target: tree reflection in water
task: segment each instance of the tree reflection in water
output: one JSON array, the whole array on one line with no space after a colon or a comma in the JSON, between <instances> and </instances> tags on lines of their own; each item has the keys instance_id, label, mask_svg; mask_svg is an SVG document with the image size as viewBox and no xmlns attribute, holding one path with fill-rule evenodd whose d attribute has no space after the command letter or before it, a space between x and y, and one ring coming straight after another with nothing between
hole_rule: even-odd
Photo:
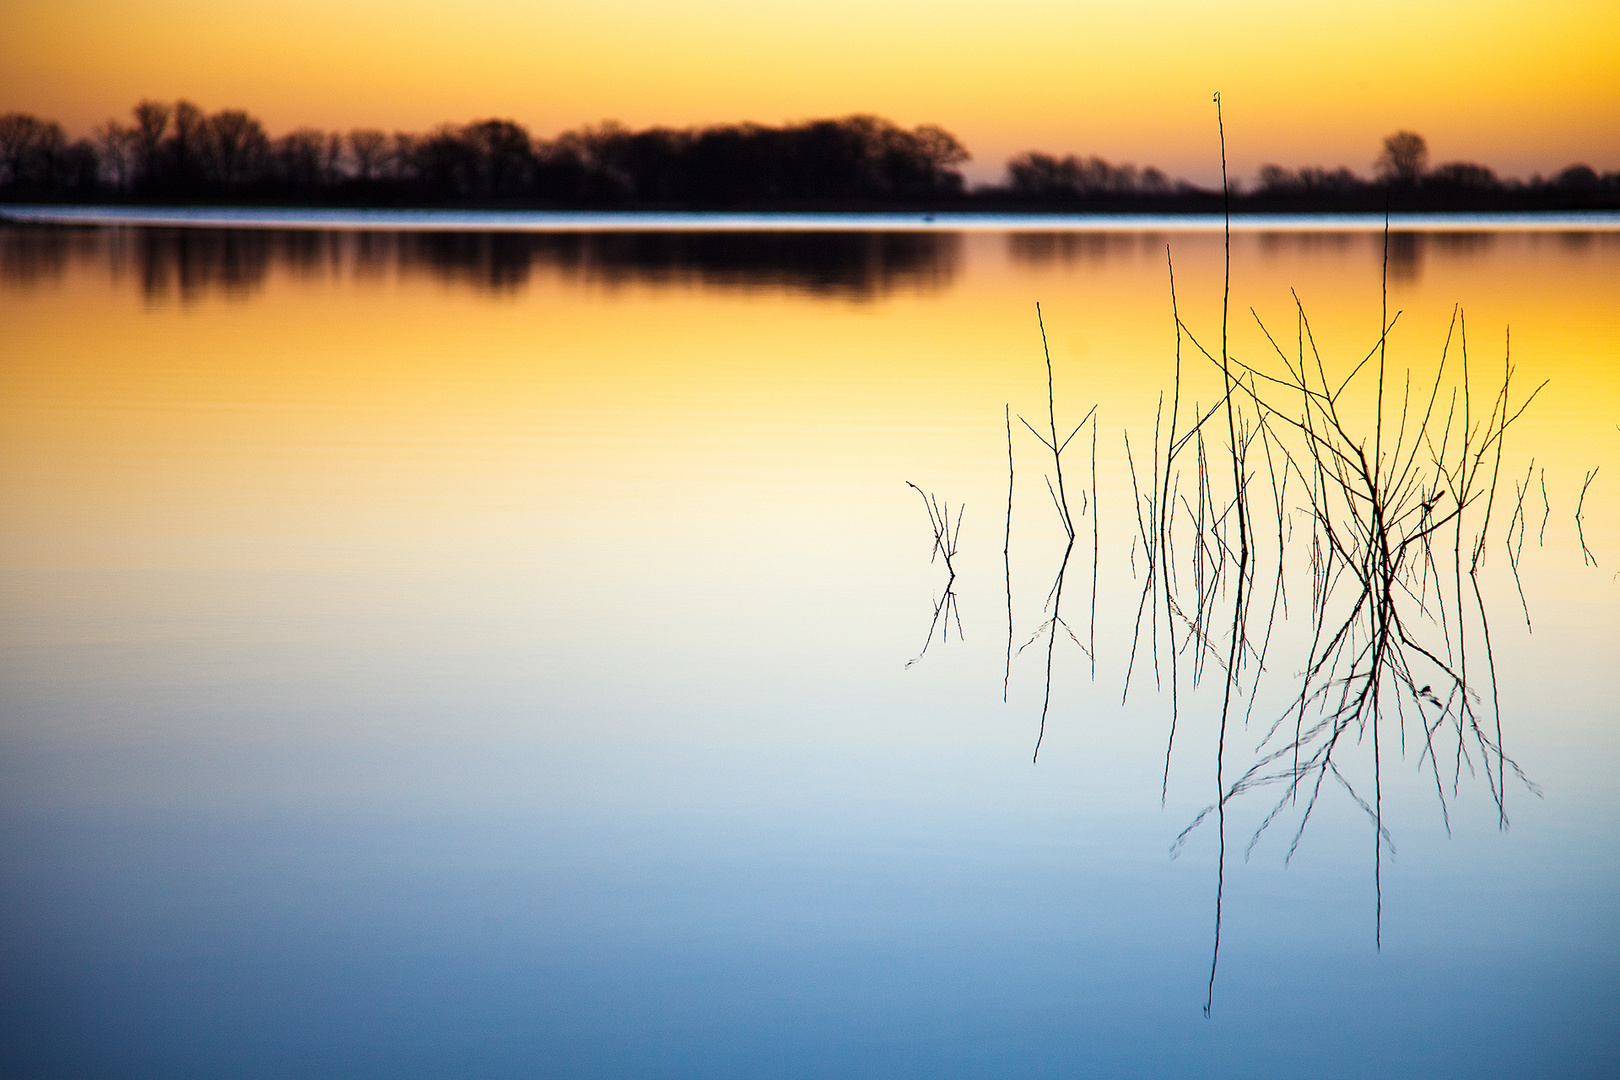
<instances>
[{"instance_id":1,"label":"tree reflection in water","mask_svg":"<svg viewBox=\"0 0 1620 1080\"><path fill-rule=\"evenodd\" d=\"M0 270L8 287L26 288L61 277L71 257L103 260L114 276L137 275L146 301L193 303L211 296L242 297L261 289L272 273L311 277L376 279L387 274L420 275L490 293L511 293L527 288L536 274L553 274L565 281L607 288L688 282L708 288L787 292L857 302L875 300L899 292L933 292L947 287L956 278L962 237L949 233L688 232L606 233L375 232L320 230L136 227L105 229L0 225Z\"/></svg>"}]
</instances>

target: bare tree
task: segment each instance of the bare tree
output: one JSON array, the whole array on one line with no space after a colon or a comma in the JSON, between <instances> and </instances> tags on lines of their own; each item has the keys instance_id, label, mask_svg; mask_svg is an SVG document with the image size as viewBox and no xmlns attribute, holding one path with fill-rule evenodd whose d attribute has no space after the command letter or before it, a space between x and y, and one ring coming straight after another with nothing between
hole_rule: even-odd
<instances>
[{"instance_id":1,"label":"bare tree","mask_svg":"<svg viewBox=\"0 0 1620 1080\"><path fill-rule=\"evenodd\" d=\"M1033 151L1017 155L1008 161L1007 166L1010 187L1019 194L1041 197L1120 194L1130 194L1139 189L1139 175L1135 166L1130 164L1116 166L1095 155L1085 160L1073 155L1061 158ZM1153 178L1150 182L1154 190L1162 191L1168 186L1164 173L1150 168Z\"/></svg>"},{"instance_id":2,"label":"bare tree","mask_svg":"<svg viewBox=\"0 0 1620 1080\"><path fill-rule=\"evenodd\" d=\"M172 117L174 130L168 141L168 146L175 177L183 183L193 182L199 178L202 171L203 156L208 136L206 115L202 109L190 101L182 100L175 103Z\"/></svg>"},{"instance_id":3,"label":"bare tree","mask_svg":"<svg viewBox=\"0 0 1620 1080\"><path fill-rule=\"evenodd\" d=\"M1486 166L1471 162L1449 162L1439 166L1429 174L1429 181L1454 190L1463 191L1487 191L1501 188L1501 182L1492 170Z\"/></svg>"},{"instance_id":4,"label":"bare tree","mask_svg":"<svg viewBox=\"0 0 1620 1080\"><path fill-rule=\"evenodd\" d=\"M69 180L78 185L82 180L84 147L69 145L60 124L23 113L11 113L0 117L0 184L16 187L50 188Z\"/></svg>"},{"instance_id":5,"label":"bare tree","mask_svg":"<svg viewBox=\"0 0 1620 1080\"><path fill-rule=\"evenodd\" d=\"M336 184L342 177L344 139L340 133L332 132L325 135L325 146L321 168L321 183L327 185Z\"/></svg>"},{"instance_id":6,"label":"bare tree","mask_svg":"<svg viewBox=\"0 0 1620 1080\"><path fill-rule=\"evenodd\" d=\"M0 116L0 184L18 185L25 181L29 159L37 153L37 149L46 136L47 126L45 122L29 114L21 113L11 113Z\"/></svg>"},{"instance_id":7,"label":"bare tree","mask_svg":"<svg viewBox=\"0 0 1620 1080\"><path fill-rule=\"evenodd\" d=\"M1393 183L1414 185L1424 174L1428 158L1428 150L1425 139L1417 133L1401 130L1385 138L1382 152L1375 163L1375 168L1381 178Z\"/></svg>"},{"instance_id":8,"label":"bare tree","mask_svg":"<svg viewBox=\"0 0 1620 1080\"><path fill-rule=\"evenodd\" d=\"M376 177L387 153L388 136L378 129L356 129L349 133L347 139L349 150L355 166L357 179L367 183Z\"/></svg>"},{"instance_id":9,"label":"bare tree","mask_svg":"<svg viewBox=\"0 0 1620 1080\"><path fill-rule=\"evenodd\" d=\"M1261 167L1259 175L1259 187L1264 192L1272 194L1289 192L1298 185L1298 177L1293 171L1273 163L1267 163Z\"/></svg>"},{"instance_id":10,"label":"bare tree","mask_svg":"<svg viewBox=\"0 0 1620 1080\"><path fill-rule=\"evenodd\" d=\"M154 180L158 171L158 162L162 141L170 120L171 108L168 104L144 99L134 107L133 112L136 120L135 139L136 154L141 177L145 182L150 183Z\"/></svg>"},{"instance_id":11,"label":"bare tree","mask_svg":"<svg viewBox=\"0 0 1620 1080\"><path fill-rule=\"evenodd\" d=\"M59 189L64 187L81 192L93 191L101 186L101 159L96 146L90 139L82 138L53 149L50 163L49 184Z\"/></svg>"},{"instance_id":12,"label":"bare tree","mask_svg":"<svg viewBox=\"0 0 1620 1080\"><path fill-rule=\"evenodd\" d=\"M911 142L915 153L936 170L946 170L970 160L971 155L951 133L936 125L920 125L911 132Z\"/></svg>"},{"instance_id":13,"label":"bare tree","mask_svg":"<svg viewBox=\"0 0 1620 1080\"><path fill-rule=\"evenodd\" d=\"M268 140L259 121L243 110L223 110L208 119L207 126L212 172L215 180L228 188L250 180L257 174L268 145Z\"/></svg>"},{"instance_id":14,"label":"bare tree","mask_svg":"<svg viewBox=\"0 0 1620 1080\"><path fill-rule=\"evenodd\" d=\"M472 170L478 174L477 187L487 196L501 196L519 193L525 185L532 160L531 140L526 129L510 120L489 119L470 124L462 130L462 140L473 149L477 158Z\"/></svg>"},{"instance_id":15,"label":"bare tree","mask_svg":"<svg viewBox=\"0 0 1620 1080\"><path fill-rule=\"evenodd\" d=\"M416 165L416 153L422 138L416 134L397 131L392 137L392 147L381 163L388 169L390 175L397 179L415 179L419 172Z\"/></svg>"},{"instance_id":16,"label":"bare tree","mask_svg":"<svg viewBox=\"0 0 1620 1080\"><path fill-rule=\"evenodd\" d=\"M133 179L135 165L137 132L115 119L108 119L94 129L95 145L99 152L101 167L111 180L116 191L127 191Z\"/></svg>"},{"instance_id":17,"label":"bare tree","mask_svg":"<svg viewBox=\"0 0 1620 1080\"><path fill-rule=\"evenodd\" d=\"M275 140L271 149L272 168L279 180L295 188L308 189L319 187L324 178L327 137L324 132L310 128L302 128L286 134Z\"/></svg>"}]
</instances>

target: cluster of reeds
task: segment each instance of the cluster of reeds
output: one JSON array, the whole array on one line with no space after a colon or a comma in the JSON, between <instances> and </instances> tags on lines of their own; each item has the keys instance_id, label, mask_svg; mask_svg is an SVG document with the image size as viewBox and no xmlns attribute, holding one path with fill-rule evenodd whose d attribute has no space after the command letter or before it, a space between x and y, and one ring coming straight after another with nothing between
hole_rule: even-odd
<instances>
[{"instance_id":1,"label":"cluster of reeds","mask_svg":"<svg viewBox=\"0 0 1620 1080\"><path fill-rule=\"evenodd\" d=\"M1456 309L1434 375L1419 382L1390 364L1387 277L1388 228L1381 325L1375 343L1340 375L1330 375L1297 294L1291 349L1254 313L1273 355L1266 363L1240 361L1229 350L1230 233L1228 224L1220 348L1206 347L1178 315L1170 265L1171 303L1177 331L1175 384L1167 417L1161 403L1146 486L1131 459L1140 542L1148 563L1134 641L1147 614L1155 680L1168 680L1172 707L1162 792L1167 792L1183 685L1197 686L1214 664L1224 680L1215 758L1216 797L1177 838L1173 852L1212 817L1219 835L1219 863L1208 1011L1218 962L1228 803L1246 793L1270 787L1278 796L1248 841L1245 853L1281 818L1294 820L1290 859L1326 786L1339 787L1364 811L1374 829L1375 942L1381 940L1382 855L1394 847L1383 817L1383 767L1394 735L1402 755L1415 743L1419 768L1431 773L1448 832L1450 807L1464 772L1483 774L1504 829L1508 774L1530 783L1505 751L1489 622L1478 578L1495 507L1506 432L1541 388L1515 400L1509 352L1482 410L1472 387L1464 314ZM1287 619L1289 551L1302 537L1308 558L1310 639L1289 704L1255 744L1255 758L1233 777L1227 771L1228 738L1240 710L1247 726L1280 614ZM1222 372L1222 397L1182 426L1181 369L1184 346ZM1506 532L1516 576L1528 472ZM1371 762L1349 770L1344 757L1370 748ZM1371 772L1371 791L1351 777ZM1133 645L1125 692L1137 661Z\"/></svg>"},{"instance_id":2,"label":"cluster of reeds","mask_svg":"<svg viewBox=\"0 0 1620 1080\"><path fill-rule=\"evenodd\" d=\"M1339 365L1325 359L1299 295L1293 294L1293 335L1280 335L1250 308L1270 353L1251 362L1234 356L1230 345L1231 235L1227 210L1220 343L1206 345L1180 317L1171 252L1166 248L1171 313L1176 329L1173 386L1156 408L1151 452L1140 462L1127 430L1123 438L1136 518L1129 565L1142 584L1122 694L1127 700L1145 647L1154 682L1171 700L1161 799L1166 800L1184 697L1215 674L1221 685L1214 765L1215 797L1175 839L1174 855L1200 826L1213 820L1219 845L1213 945L1205 1012L1211 1009L1218 966L1229 804L1264 788L1276 796L1245 845L1245 858L1274 823L1293 826L1286 859L1292 859L1325 790L1341 789L1372 825L1375 941L1381 947L1383 854L1395 848L1384 817L1384 766L1416 749L1418 773L1431 776L1446 830L1464 774L1483 777L1504 830L1510 775L1540 793L1505 750L1490 623L1479 579L1498 502L1506 434L1542 388L1516 397L1509 338L1481 396L1470 364L1465 314L1456 307L1431 375L1395 366L1389 337L1401 313L1388 311L1390 233L1386 214L1379 332L1369 348ZM1097 510L1097 408L1060 436L1052 364L1039 304L1037 308L1049 392L1044 426L1019 418L1051 462L1045 483L1065 544L1036 630L1015 650L1011 548L1015 472L1012 414L1007 406L1008 498L1004 554L1008 620L1004 701L1015 654L1044 641L1045 685L1034 755L1037 760L1052 704L1054 659L1060 630L1087 656L1094 680L1100 535ZM1065 583L1079 538L1064 453L1088 422L1092 432L1089 489L1079 486L1080 515L1091 514L1093 550L1089 638L1083 642L1064 615ZM1229 736L1252 721L1275 640L1288 640L1294 686L1266 698L1274 709L1246 764L1229 772ZM936 606L927 641L953 617L956 537L946 505L921 494L951 579ZM1516 491L1503 542L1528 627L1531 613L1517 574L1528 524L1525 504L1536 465L1531 461ZM1183 357L1219 371L1221 391L1212 406L1183 403ZM1543 471L1541 544L1551 511ZM1308 626L1289 616L1290 582ZM1308 576L1308 606L1301 603L1301 576Z\"/></svg>"}]
</instances>

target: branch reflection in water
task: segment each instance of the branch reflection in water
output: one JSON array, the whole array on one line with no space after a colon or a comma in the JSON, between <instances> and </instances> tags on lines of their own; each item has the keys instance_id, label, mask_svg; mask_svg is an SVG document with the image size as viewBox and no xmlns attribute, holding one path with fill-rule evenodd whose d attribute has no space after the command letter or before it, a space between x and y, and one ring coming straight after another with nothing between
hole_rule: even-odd
<instances>
[{"instance_id":1,"label":"branch reflection in water","mask_svg":"<svg viewBox=\"0 0 1620 1080\"><path fill-rule=\"evenodd\" d=\"M913 489L923 500L933 535L930 559L931 564L937 559L943 562L948 575L942 594L934 601L932 619L921 652L906 664L907 669L920 660L934 640L936 628L942 642L948 640L950 626L954 618L959 640L963 637L960 615L954 589L957 574L954 563L964 507L959 505L954 522L951 517L948 501L942 502L937 496L926 493L915 484L908 481L907 486Z\"/></svg>"},{"instance_id":2,"label":"branch reflection in water","mask_svg":"<svg viewBox=\"0 0 1620 1080\"><path fill-rule=\"evenodd\" d=\"M1053 473L1045 478L1047 489L1066 537L1066 544L1043 610L1046 618L1018 651L1021 652L1045 633L1047 637L1044 691L1039 730L1031 760L1037 760L1044 737L1051 700L1052 675L1057 634L1060 627L1087 656L1095 678L1095 619L1099 534L1095 527L1096 517L1093 511L1094 556L1091 595L1090 648L1082 643L1062 617L1061 604L1066 576L1076 539L1076 531L1062 471L1063 454L1072 440L1088 422L1092 422L1091 498L1081 489L1081 515L1095 508L1096 470L1095 405L1060 443L1055 417L1055 395L1051 356L1039 304L1036 309L1048 379L1048 438L1021 416L1020 420L1052 456ZM1013 463L1009 440L1009 537L1010 533ZM1009 561L1008 595L1011 596ZM1009 605L1009 628L1011 633L1011 609Z\"/></svg>"},{"instance_id":3,"label":"branch reflection in water","mask_svg":"<svg viewBox=\"0 0 1620 1080\"><path fill-rule=\"evenodd\" d=\"M1126 696L1143 650L1171 706L1160 801L1166 801L1183 695L1197 691L1207 672L1219 670L1222 697L1217 796L1175 837L1174 856L1211 817L1221 820L1219 877L1224 879L1225 810L1237 797L1267 788L1277 793L1244 846L1246 859L1275 821L1293 821L1284 862L1291 860L1326 789L1340 789L1372 826L1375 944L1381 944L1383 855L1395 847L1385 816L1383 783L1391 739L1429 775L1447 833L1464 771L1484 779L1501 829L1508 828L1507 789L1512 781L1541 794L1505 749L1497 673L1481 571L1492 526L1507 518L1503 539L1529 630L1533 629L1518 572L1534 460L1526 468L1510 515L1496 510L1507 434L1546 384L1518 393L1508 339L1481 406L1477 364L1470 370L1465 314L1457 307L1431 374L1397 370L1389 351L1398 314L1387 311L1387 268L1381 329L1372 346L1335 370L1319 349L1304 305L1294 296L1290 346L1251 308L1273 356L1265 363L1234 357L1225 346L1209 348L1178 314L1173 262L1166 263L1176 332L1173 387L1158 401L1149 468L1123 434L1136 518L1130 571L1142 584L1122 693ZM1036 743L1038 753L1051 711L1055 645L1060 627L1087 655L1095 678L1096 480L1081 507L1093 513L1094 565L1091 648L1082 642L1061 615L1064 586L1077 535L1064 474L1064 453L1081 428L1097 419L1095 407L1065 436L1058 431L1051 355L1046 351L1048 419L1040 428L1019 417L1052 459L1045 485L1066 541L1040 624L1023 648L1046 636L1045 684ZM1187 348L1221 372L1224 394L1182 416L1182 349ZM1229 719L1249 723L1256 709L1276 709L1242 772L1227 780L1222 762ZM1014 658L1011 551L1014 456L1009 404L1007 537L1004 548L1009 628L1004 700ZM1260 678L1280 650L1298 682L1282 696L1261 694ZM1289 619L1289 585L1297 597L1308 591L1308 626L1278 632ZM1207 1009L1212 1006L1219 955L1219 886Z\"/></svg>"}]
</instances>

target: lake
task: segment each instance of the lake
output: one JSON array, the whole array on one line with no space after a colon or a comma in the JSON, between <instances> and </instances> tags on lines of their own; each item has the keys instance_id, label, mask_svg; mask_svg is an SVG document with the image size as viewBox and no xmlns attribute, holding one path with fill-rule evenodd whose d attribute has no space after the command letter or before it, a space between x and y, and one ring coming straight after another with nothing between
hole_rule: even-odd
<instances>
[{"instance_id":1,"label":"lake","mask_svg":"<svg viewBox=\"0 0 1620 1080\"><path fill-rule=\"evenodd\" d=\"M1349 682L1309 683L1326 548L1305 494L1334 473L1265 464L1299 434L1283 384L1248 377L1247 434L1222 411L1221 329L1226 250L1218 222L997 222L858 229L838 222L645 223L638 229L300 219L120 225L0 225L0 1073L29 1077L862 1076L1600 1077L1620 1067L1620 232L1611 221L1453 222L1248 223L1231 237L1229 355L1276 379L1315 349L1330 389L1363 364L1340 401L1351 448L1394 437L1438 493L1474 463L1462 528L1421 552L1436 568L1396 583L1414 640L1448 662L1468 647L1466 693L1385 680L1382 727L1351 723L1316 804L1298 794L1244 855L1281 789L1220 793L1277 744L1267 732L1314 685L1313 716ZM1176 594L1152 592L1153 494L1181 509ZM1255 560L1237 569L1230 434L1247 443ZM1182 435L1205 410L1203 484L1192 441L1163 480L1172 406ZM1511 410L1547 385L1493 443L1507 361ZM1386 305L1385 425L1377 425L1375 367ZM1232 605L1246 589L1253 627L1232 650ZM1466 334L1470 414L1458 393ZM1220 883L1219 966L1210 978Z\"/></svg>"}]
</instances>

